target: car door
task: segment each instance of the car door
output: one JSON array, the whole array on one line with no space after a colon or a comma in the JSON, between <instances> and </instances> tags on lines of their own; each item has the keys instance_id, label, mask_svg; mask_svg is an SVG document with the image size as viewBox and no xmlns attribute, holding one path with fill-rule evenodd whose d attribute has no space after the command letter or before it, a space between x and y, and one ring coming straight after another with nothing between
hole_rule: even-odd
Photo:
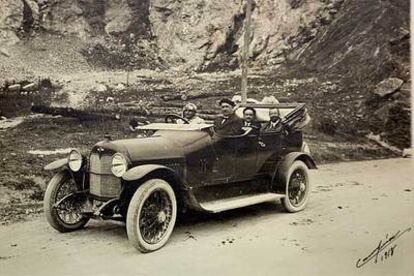
<instances>
[{"instance_id":1,"label":"car door","mask_svg":"<svg viewBox=\"0 0 414 276\"><path fill-rule=\"evenodd\" d=\"M257 165L259 174L264 174L273 173L277 162L280 157L283 149L283 140L281 132L261 132L259 139L259 145L257 153Z\"/></svg>"},{"instance_id":2,"label":"car door","mask_svg":"<svg viewBox=\"0 0 414 276\"><path fill-rule=\"evenodd\" d=\"M188 152L186 156L186 182L192 187L199 187L209 185L211 184L213 175L212 176L213 167L216 157L215 151L212 145L211 136L207 134L204 138L193 142L191 145L187 145Z\"/></svg>"},{"instance_id":3,"label":"car door","mask_svg":"<svg viewBox=\"0 0 414 276\"><path fill-rule=\"evenodd\" d=\"M241 181L248 180L254 178L257 174L258 170L257 161L258 154L259 144L258 145L259 140L257 135L249 135L247 136L233 139L236 148L235 161L235 181Z\"/></svg>"},{"instance_id":4,"label":"car door","mask_svg":"<svg viewBox=\"0 0 414 276\"><path fill-rule=\"evenodd\" d=\"M237 149L237 143L235 143L234 138L214 136L212 140L212 147L214 158L212 166L212 170L211 174L212 178L212 184L218 184L230 182L234 181L235 177L235 165Z\"/></svg>"}]
</instances>

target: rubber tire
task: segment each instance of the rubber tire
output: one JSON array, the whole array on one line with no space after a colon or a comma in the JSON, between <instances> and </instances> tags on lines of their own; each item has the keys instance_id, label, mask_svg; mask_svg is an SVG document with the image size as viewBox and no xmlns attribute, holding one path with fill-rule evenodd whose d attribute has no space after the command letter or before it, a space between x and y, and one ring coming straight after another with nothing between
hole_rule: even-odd
<instances>
[{"instance_id":1,"label":"rubber tire","mask_svg":"<svg viewBox=\"0 0 414 276\"><path fill-rule=\"evenodd\" d=\"M285 197L281 199L282 204L284 208L287 212L293 213L301 211L305 208L307 203L309 199L311 188L309 173L309 170L305 163L301 161L298 160L293 162L288 171L284 172L281 172L285 174L283 179L286 179L285 187L286 187L285 193ZM296 206L292 205L288 197L288 187L292 173L298 169L302 169L304 173L307 182L305 194L305 198L300 206Z\"/></svg>"},{"instance_id":2,"label":"rubber tire","mask_svg":"<svg viewBox=\"0 0 414 276\"><path fill-rule=\"evenodd\" d=\"M159 249L167 243L175 225L177 214L177 203L175 193L169 183L161 179L150 179L142 184L137 190L131 200L128 208L126 224L128 238L131 244L137 249L143 253L151 252ZM162 189L169 195L172 205L172 218L165 234L161 241L155 244L150 244L145 241L140 233L138 225L139 217L144 202L155 189Z\"/></svg>"},{"instance_id":3,"label":"rubber tire","mask_svg":"<svg viewBox=\"0 0 414 276\"><path fill-rule=\"evenodd\" d=\"M67 232L74 231L83 228L90 218L85 217L79 222L73 225L67 224L60 219L55 208L52 207L56 202L57 193L61 185L71 177L68 171L64 170L57 173L50 181L47 186L44 198L44 210L48 223L55 229L62 233Z\"/></svg>"}]
</instances>

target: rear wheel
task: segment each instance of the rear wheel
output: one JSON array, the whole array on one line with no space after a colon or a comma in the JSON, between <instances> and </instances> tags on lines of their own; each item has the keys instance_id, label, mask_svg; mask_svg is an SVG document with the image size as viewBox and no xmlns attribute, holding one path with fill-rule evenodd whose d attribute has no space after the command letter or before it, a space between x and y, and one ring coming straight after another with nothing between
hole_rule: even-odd
<instances>
[{"instance_id":1,"label":"rear wheel","mask_svg":"<svg viewBox=\"0 0 414 276\"><path fill-rule=\"evenodd\" d=\"M44 209L47 220L52 227L61 232L67 232L76 230L82 228L90 220L82 214L82 206L87 200L85 195L81 194L76 194L77 190L76 184L70 175L68 171L61 171L54 176L50 181L47 187L44 198Z\"/></svg>"},{"instance_id":2,"label":"rear wheel","mask_svg":"<svg viewBox=\"0 0 414 276\"><path fill-rule=\"evenodd\" d=\"M128 237L133 246L143 253L154 251L160 248L166 244L173 230L175 224L177 213L177 203L175 194L171 186L165 181L161 179L150 179L141 185L137 190L132 198L128 208L126 225Z\"/></svg>"},{"instance_id":3,"label":"rear wheel","mask_svg":"<svg viewBox=\"0 0 414 276\"><path fill-rule=\"evenodd\" d=\"M287 172L283 172L285 173L284 179L286 179L285 188L286 186L285 194L286 196L281 200L284 207L288 212L297 212L303 210L305 207L309 198L310 192L310 181L309 177L308 168L304 162L297 160L291 166Z\"/></svg>"}]
</instances>

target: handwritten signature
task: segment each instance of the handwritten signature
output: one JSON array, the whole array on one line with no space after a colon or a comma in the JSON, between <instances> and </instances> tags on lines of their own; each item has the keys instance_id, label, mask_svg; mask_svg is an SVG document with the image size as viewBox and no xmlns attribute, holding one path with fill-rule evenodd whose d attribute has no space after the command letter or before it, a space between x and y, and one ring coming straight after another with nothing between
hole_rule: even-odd
<instances>
[{"instance_id":1,"label":"handwritten signature","mask_svg":"<svg viewBox=\"0 0 414 276\"><path fill-rule=\"evenodd\" d=\"M412 230L412 228L410 227L402 231L400 230L390 237L389 238L387 233L386 237L386 241L380 240L377 247L366 257L361 259L360 257L356 263L356 267L359 268L370 262L372 260L374 260L374 264L378 262L379 255L381 258L381 260L386 259L392 256L397 245L393 243L400 237L404 234ZM384 251L386 251L382 254L379 254Z\"/></svg>"}]
</instances>

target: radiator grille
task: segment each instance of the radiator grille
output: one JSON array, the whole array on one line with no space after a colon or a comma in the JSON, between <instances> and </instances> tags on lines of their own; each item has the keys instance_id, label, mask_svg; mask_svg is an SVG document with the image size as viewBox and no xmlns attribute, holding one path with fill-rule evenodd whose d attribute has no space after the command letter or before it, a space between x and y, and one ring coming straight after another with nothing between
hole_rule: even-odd
<instances>
[{"instance_id":1,"label":"radiator grille","mask_svg":"<svg viewBox=\"0 0 414 276\"><path fill-rule=\"evenodd\" d=\"M92 153L90 156L90 165L89 169L90 173L90 193L97 196L102 197L115 197L120 193L121 183L120 179L114 176L111 171L111 165L112 155L100 155L97 153Z\"/></svg>"}]
</instances>

